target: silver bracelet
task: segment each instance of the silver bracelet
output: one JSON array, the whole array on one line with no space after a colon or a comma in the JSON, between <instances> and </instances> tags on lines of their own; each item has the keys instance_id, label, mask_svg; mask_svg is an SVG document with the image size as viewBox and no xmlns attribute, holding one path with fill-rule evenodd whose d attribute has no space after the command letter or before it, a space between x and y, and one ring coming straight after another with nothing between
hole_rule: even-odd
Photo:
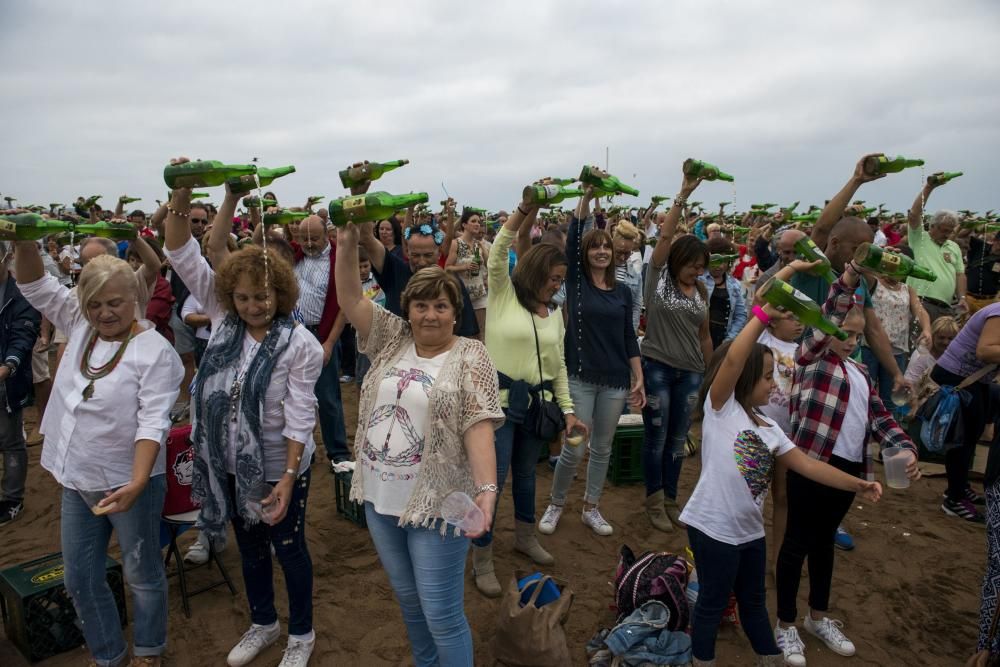
<instances>
[{"instance_id":1,"label":"silver bracelet","mask_svg":"<svg viewBox=\"0 0 1000 667\"><path fill-rule=\"evenodd\" d=\"M488 483L479 486L474 489L474 497L477 497L483 493L488 492L492 492L498 495L500 490L497 484L492 483Z\"/></svg>"}]
</instances>

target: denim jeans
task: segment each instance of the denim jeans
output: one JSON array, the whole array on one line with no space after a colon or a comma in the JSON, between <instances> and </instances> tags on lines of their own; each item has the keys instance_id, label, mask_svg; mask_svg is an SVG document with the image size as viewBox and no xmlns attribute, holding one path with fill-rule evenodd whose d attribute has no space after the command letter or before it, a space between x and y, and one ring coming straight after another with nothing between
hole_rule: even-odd
<instances>
[{"instance_id":1,"label":"denim jeans","mask_svg":"<svg viewBox=\"0 0 1000 667\"><path fill-rule=\"evenodd\" d=\"M542 446L546 444L529 432L508 420L495 433L495 446L497 465L497 481L501 496L508 471L512 468L512 494L514 502L514 513L516 521L535 523L535 492L536 482L535 471ZM472 540L476 546L488 546L493 540L493 526L481 537ZM495 508L493 520L495 526L497 512ZM508 409L504 408L505 415Z\"/></svg>"},{"instance_id":2,"label":"denim jeans","mask_svg":"<svg viewBox=\"0 0 1000 667\"><path fill-rule=\"evenodd\" d=\"M574 406L576 417L590 427L591 435L589 443L590 450L584 501L596 505L600 498L606 477L612 449L612 443L620 416L627 397L627 389L613 388L591 384L575 378L569 378L569 387ZM551 495L551 502L556 505L564 506L567 493L585 448L582 443L576 446L564 444L554 472Z\"/></svg>"},{"instance_id":3,"label":"denim jeans","mask_svg":"<svg viewBox=\"0 0 1000 667\"><path fill-rule=\"evenodd\" d=\"M893 385L893 379L890 370L881 365L871 348L867 347L861 347L861 358L867 368L871 382L877 384L879 396L889 412L895 412L898 408L892 403L891 396ZM905 371L909 356L901 353L893 355L901 373Z\"/></svg>"},{"instance_id":4,"label":"denim jeans","mask_svg":"<svg viewBox=\"0 0 1000 667\"><path fill-rule=\"evenodd\" d=\"M702 373L680 369L643 357L642 362L647 403L643 411L643 419L645 430L645 441L643 447L643 470L647 496L662 489L668 498L676 499L678 482L685 454L684 449L690 422L691 409L702 380Z\"/></svg>"},{"instance_id":5,"label":"denim jeans","mask_svg":"<svg viewBox=\"0 0 1000 667\"><path fill-rule=\"evenodd\" d=\"M0 405L0 454L2 458L3 474L0 483L0 500L9 501L23 501L28 468L28 457L23 427L23 413L21 408L8 413L4 407Z\"/></svg>"},{"instance_id":6,"label":"denim jeans","mask_svg":"<svg viewBox=\"0 0 1000 667\"><path fill-rule=\"evenodd\" d=\"M464 610L464 573L469 540L462 536L455 536L450 529L444 537L435 528L398 527L399 517L377 513L370 502L365 502L365 509L368 528L383 567L386 572L400 606L417 667L440 665L444 667L473 665L473 644L471 632Z\"/></svg>"},{"instance_id":7,"label":"denim jeans","mask_svg":"<svg viewBox=\"0 0 1000 667\"><path fill-rule=\"evenodd\" d=\"M150 477L146 487L128 511L95 516L77 491L63 487L61 511L61 546L64 560L66 589L73 601L88 649L97 665L104 667L117 664L127 658L128 650L116 604L106 580L106 556L112 531L116 533L122 556L124 574L132 599L134 655L139 656L159 656L165 652L167 640L167 580L160 550L160 519L166 491L165 475Z\"/></svg>"},{"instance_id":8,"label":"denim jeans","mask_svg":"<svg viewBox=\"0 0 1000 667\"><path fill-rule=\"evenodd\" d=\"M314 392L318 402L318 415L324 447L329 460L334 461L348 460L352 457L348 448L339 372L340 342L335 343L329 362L323 367L315 385Z\"/></svg>"},{"instance_id":9,"label":"denim jeans","mask_svg":"<svg viewBox=\"0 0 1000 667\"><path fill-rule=\"evenodd\" d=\"M250 525L241 517L234 513L232 523L242 562L242 571L253 624L270 625L277 621L277 613L274 604L274 587L271 545L283 570L289 604L289 635L307 635L312 629L312 606L313 568L305 537L305 517L311 473L308 469L293 483L293 492L286 515L278 524L271 526L261 522ZM228 475L229 503L235 507L235 476Z\"/></svg>"},{"instance_id":10,"label":"denim jeans","mask_svg":"<svg viewBox=\"0 0 1000 667\"><path fill-rule=\"evenodd\" d=\"M716 640L721 620L728 603L730 592L735 594L739 609L740 623L756 655L773 655L781 653L777 646L766 607L765 575L767 552L764 537L739 545L732 545L715 540L692 526L688 526L688 536L697 566L699 593L692 615L692 649L695 659L706 661L714 659Z\"/></svg>"}]
</instances>

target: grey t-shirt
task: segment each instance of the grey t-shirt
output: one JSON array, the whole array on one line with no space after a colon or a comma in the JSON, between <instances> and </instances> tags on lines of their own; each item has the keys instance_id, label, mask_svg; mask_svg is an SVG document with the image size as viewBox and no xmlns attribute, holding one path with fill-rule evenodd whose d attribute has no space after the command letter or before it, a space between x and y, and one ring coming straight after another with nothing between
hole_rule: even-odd
<instances>
[{"instance_id":1,"label":"grey t-shirt","mask_svg":"<svg viewBox=\"0 0 1000 667\"><path fill-rule=\"evenodd\" d=\"M644 295L647 321L645 333L641 348L641 354L657 361L680 369L703 373L705 369L699 333L702 324L708 316L708 305L698 288L690 298L679 290L672 279L666 264L658 270L649 264Z\"/></svg>"}]
</instances>

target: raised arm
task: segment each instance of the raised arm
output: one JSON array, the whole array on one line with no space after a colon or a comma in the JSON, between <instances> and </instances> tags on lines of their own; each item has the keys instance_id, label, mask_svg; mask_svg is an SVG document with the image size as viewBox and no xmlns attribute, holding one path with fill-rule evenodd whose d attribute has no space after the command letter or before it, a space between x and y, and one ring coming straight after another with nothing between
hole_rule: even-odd
<instances>
[{"instance_id":1,"label":"raised arm","mask_svg":"<svg viewBox=\"0 0 1000 667\"><path fill-rule=\"evenodd\" d=\"M209 236L207 250L209 259L214 267L221 267L230 254L228 246L232 222L240 196L231 192L227 184L225 197L219 208L216 216L213 221Z\"/></svg>"},{"instance_id":2,"label":"raised arm","mask_svg":"<svg viewBox=\"0 0 1000 667\"><path fill-rule=\"evenodd\" d=\"M528 214L518 229L514 244L515 252L518 258L523 257L532 246L531 233L536 224L539 209L536 207L527 208L522 201L521 207L524 207Z\"/></svg>"},{"instance_id":3,"label":"raised arm","mask_svg":"<svg viewBox=\"0 0 1000 667\"><path fill-rule=\"evenodd\" d=\"M880 153L867 154L859 160L851 177L843 187L829 202L823 209L812 230L811 237L819 249L825 249L832 228L843 216L845 210L852 200L857 191L864 183L884 177L886 174L870 175L864 169L865 160L871 157L877 157L883 155Z\"/></svg>"},{"instance_id":4,"label":"raised arm","mask_svg":"<svg viewBox=\"0 0 1000 667\"><path fill-rule=\"evenodd\" d=\"M929 176L926 182L916 196L914 201L909 210L907 215L908 225L911 230L920 228L922 229L924 209L926 201L936 187Z\"/></svg>"},{"instance_id":5,"label":"raised arm","mask_svg":"<svg viewBox=\"0 0 1000 667\"><path fill-rule=\"evenodd\" d=\"M660 219L661 214L656 214L660 226L659 237L656 245L653 250L651 261L652 268L659 269L665 265L669 254L670 247L688 197L695 191L703 179L688 176L684 174L680 191L672 201L671 207L667 213Z\"/></svg>"},{"instance_id":6,"label":"raised arm","mask_svg":"<svg viewBox=\"0 0 1000 667\"><path fill-rule=\"evenodd\" d=\"M338 302L342 311L361 337L367 338L371 329L374 305L363 294L360 276L358 257L358 242L360 230L358 225L349 224L337 229L337 238L335 272L335 280Z\"/></svg>"},{"instance_id":7,"label":"raised arm","mask_svg":"<svg viewBox=\"0 0 1000 667\"><path fill-rule=\"evenodd\" d=\"M191 234L189 218L190 210L191 188L180 188L172 191L170 201L164 207L167 212L165 223L164 248L168 250L179 250L190 240ZM171 165L181 164L190 161L185 157L179 157L170 160Z\"/></svg>"},{"instance_id":8,"label":"raised arm","mask_svg":"<svg viewBox=\"0 0 1000 667\"><path fill-rule=\"evenodd\" d=\"M131 242L132 247L142 260L144 272L144 276L147 284L150 288L154 287L162 265L160 258L146 240L141 235Z\"/></svg>"},{"instance_id":9,"label":"raised arm","mask_svg":"<svg viewBox=\"0 0 1000 667\"><path fill-rule=\"evenodd\" d=\"M44 266L35 241L34 240L16 242L16 249L14 255L14 270L18 283L28 283L36 281L40 279L44 276L45 272Z\"/></svg>"},{"instance_id":10,"label":"raised arm","mask_svg":"<svg viewBox=\"0 0 1000 667\"><path fill-rule=\"evenodd\" d=\"M719 368L709 390L713 410L720 411L735 391L736 384L750 355L756 342L765 328L765 322L759 317L754 315L738 335L733 339ZM762 309L768 318L776 318L781 317L779 311L769 304L765 304Z\"/></svg>"}]
</instances>

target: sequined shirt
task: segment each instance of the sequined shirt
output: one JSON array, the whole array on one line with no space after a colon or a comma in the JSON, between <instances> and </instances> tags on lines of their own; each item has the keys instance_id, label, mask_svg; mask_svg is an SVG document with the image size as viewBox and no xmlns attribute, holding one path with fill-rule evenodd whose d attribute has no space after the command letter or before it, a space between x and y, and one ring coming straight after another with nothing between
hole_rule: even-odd
<instances>
[{"instance_id":1,"label":"sequined shirt","mask_svg":"<svg viewBox=\"0 0 1000 667\"><path fill-rule=\"evenodd\" d=\"M708 316L708 305L700 289L696 289L692 296L685 295L676 285L670 274L667 264L657 270L650 264L648 269L644 297L647 315L645 335L641 347L642 355L664 364L680 369L703 373L705 369L700 339L700 328Z\"/></svg>"}]
</instances>

